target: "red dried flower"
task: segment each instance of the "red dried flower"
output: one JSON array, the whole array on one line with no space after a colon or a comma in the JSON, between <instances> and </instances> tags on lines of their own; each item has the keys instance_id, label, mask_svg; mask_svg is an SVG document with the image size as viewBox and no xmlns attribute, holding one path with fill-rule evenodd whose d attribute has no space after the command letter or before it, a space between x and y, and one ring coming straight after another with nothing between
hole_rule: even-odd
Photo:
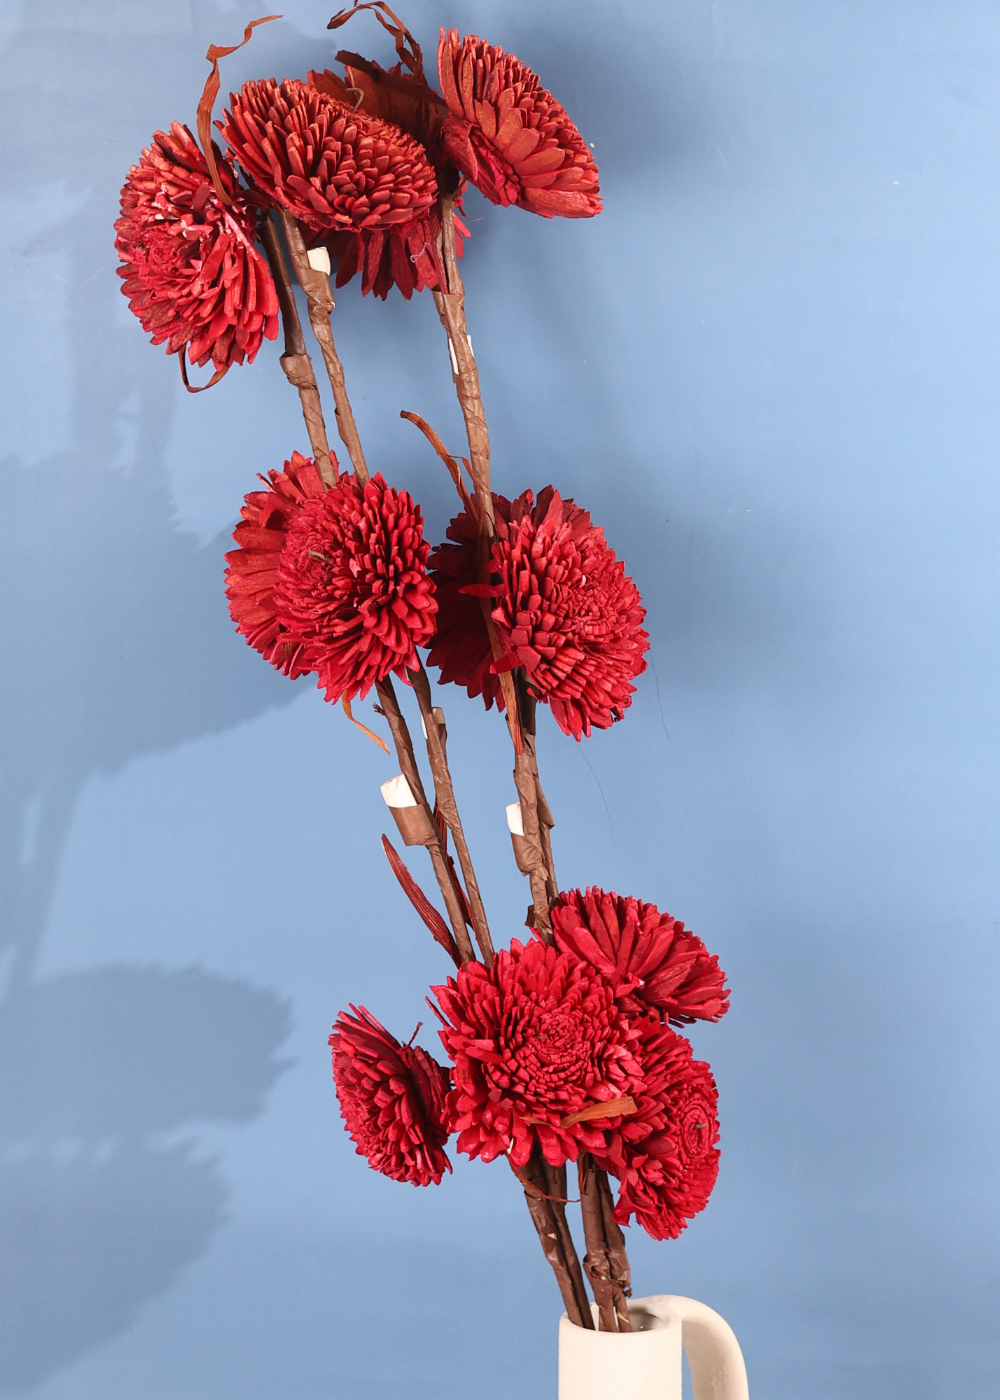
<instances>
[{"instance_id":1,"label":"red dried flower","mask_svg":"<svg viewBox=\"0 0 1000 1400\"><path fill-rule=\"evenodd\" d=\"M515 1168L526 1165L537 1139L547 1161L556 1166L576 1158L580 1149L604 1148L607 1128L622 1122L620 1116L572 1121L583 1110L627 1096L642 1084L634 1053L635 1037L603 979L586 966L541 943L512 941L510 949L498 951L489 971L479 962L466 963L446 985L433 988L443 1013L441 1039L455 1066L449 1113L452 1130L459 1132L457 1150L487 1162L506 1152Z\"/></svg>"},{"instance_id":2,"label":"red dried flower","mask_svg":"<svg viewBox=\"0 0 1000 1400\"><path fill-rule=\"evenodd\" d=\"M502 666L523 666L532 695L550 705L559 727L576 738L621 719L635 689L629 681L644 671L648 636L641 624L645 616L638 591L589 515L550 486L541 492L535 505L530 490L512 502L494 494L497 537L492 553L494 620L506 657L494 663L478 598L468 594L477 582L477 530L465 512L452 520L446 536L456 543L438 545L429 561L441 611L428 660L441 668L441 679L464 685L471 696L482 693L486 706L503 701L495 672Z\"/></svg>"},{"instance_id":3,"label":"red dried flower","mask_svg":"<svg viewBox=\"0 0 1000 1400\"><path fill-rule=\"evenodd\" d=\"M729 995L717 956L709 955L702 940L668 914L659 912L658 907L596 888L560 892L552 911L553 929L559 949L595 968L613 985L618 1002L629 1015L637 1015L654 1008L677 1024L703 1020L718 1021L729 1007Z\"/></svg>"},{"instance_id":4,"label":"red dried flower","mask_svg":"<svg viewBox=\"0 0 1000 1400\"><path fill-rule=\"evenodd\" d=\"M442 92L450 113L441 126L442 147L461 172L494 204L515 204L543 216L589 217L601 212L598 169L591 153L565 110L541 85L536 75L515 57L471 34L460 41L458 31L442 29L438 52L438 69Z\"/></svg>"},{"instance_id":5,"label":"red dried flower","mask_svg":"<svg viewBox=\"0 0 1000 1400\"><path fill-rule=\"evenodd\" d=\"M333 260L337 262L336 287L344 286L360 271L362 275L362 294L366 295L371 291L384 301L394 284L408 301L414 292L446 285L437 241L441 230L440 208L436 203L429 212L420 215L405 224L396 225L387 230L363 229L358 232L338 232L317 240L325 243ZM454 211L456 256L461 257L464 251L463 235L468 236L468 230Z\"/></svg>"},{"instance_id":6,"label":"red dried flower","mask_svg":"<svg viewBox=\"0 0 1000 1400\"><path fill-rule=\"evenodd\" d=\"M353 108L301 81L270 79L245 83L239 94L233 94L221 128L231 150L254 184L314 231L380 230L408 224L426 213L437 196L436 178L422 147L397 127Z\"/></svg>"},{"instance_id":7,"label":"red dried flower","mask_svg":"<svg viewBox=\"0 0 1000 1400\"><path fill-rule=\"evenodd\" d=\"M479 532L476 524L464 510L450 522L445 534L452 544L444 543L434 547L429 559L430 578L434 585L438 608L437 624L427 662L440 668L440 680L466 687L470 698L481 694L488 710L495 701L500 709L505 706L498 676L492 670L493 654L479 599L463 591L476 582ZM498 525L509 516L510 503L493 492L493 501Z\"/></svg>"},{"instance_id":8,"label":"red dried flower","mask_svg":"<svg viewBox=\"0 0 1000 1400\"><path fill-rule=\"evenodd\" d=\"M414 292L446 285L438 243L441 227L440 206L436 203L406 223L384 229L339 232L319 237L337 263L336 286L342 287L361 271L363 296L371 291L383 301L394 284L407 300ZM360 102L360 111L400 129L415 140L433 163L437 146L435 135L445 105L427 86L418 60L417 74L407 73L400 62L385 70L372 61L359 68L346 63L344 79L329 70L308 73L309 84L341 104ZM461 220L461 189L452 196L459 212L452 212L457 257L464 255L463 238L470 234ZM419 56L419 49L411 35L409 41Z\"/></svg>"},{"instance_id":9,"label":"red dried flower","mask_svg":"<svg viewBox=\"0 0 1000 1400\"><path fill-rule=\"evenodd\" d=\"M273 589L278 624L287 631L286 645L304 645L328 700L366 695L372 684L394 673L406 681L406 670L417 668L416 646L425 644L433 632L437 605L425 569L429 546L423 541L421 512L407 492L392 490L378 473L362 487L353 474L344 474L332 488L304 502L290 519Z\"/></svg>"},{"instance_id":10,"label":"red dried flower","mask_svg":"<svg viewBox=\"0 0 1000 1400\"><path fill-rule=\"evenodd\" d=\"M156 345L165 343L171 355L186 347L189 360L202 366L211 358L218 371L254 359L264 338L276 338L279 308L275 288L265 259L255 250L257 212L242 199L232 162L218 155L219 178L234 203L225 208L215 192L204 156L188 129L175 121L169 135L158 130L121 190L121 216L116 222L116 249L123 263L117 270L132 309Z\"/></svg>"},{"instance_id":11,"label":"red dried flower","mask_svg":"<svg viewBox=\"0 0 1000 1400\"><path fill-rule=\"evenodd\" d=\"M621 1181L614 1219L627 1226L633 1214L654 1240L677 1238L688 1222L705 1207L716 1180L719 1167L717 1090L708 1064L694 1060L689 1042L650 1015L633 1023L640 1040L636 1051L642 1066L644 1085L634 1096L637 1111L606 1131L604 1149L593 1152L597 1163Z\"/></svg>"},{"instance_id":12,"label":"red dried flower","mask_svg":"<svg viewBox=\"0 0 1000 1400\"><path fill-rule=\"evenodd\" d=\"M233 538L239 547L226 555L226 590L230 614L238 630L259 653L284 674L295 678L314 669L303 643L289 643L278 619L274 594L279 562L287 537L290 522L306 501L320 498L324 487L314 461L295 452L280 473L272 470L264 481L265 489L247 494Z\"/></svg>"},{"instance_id":13,"label":"red dried flower","mask_svg":"<svg viewBox=\"0 0 1000 1400\"><path fill-rule=\"evenodd\" d=\"M449 1135L445 1115L445 1103L450 1084L449 1073L420 1047L402 1045L363 1008L350 1007L354 1015L341 1012L330 1037L335 1085L342 1116L359 1155L366 1157L370 1166L393 1179L423 1186L438 1184L451 1165L443 1149Z\"/></svg>"}]
</instances>

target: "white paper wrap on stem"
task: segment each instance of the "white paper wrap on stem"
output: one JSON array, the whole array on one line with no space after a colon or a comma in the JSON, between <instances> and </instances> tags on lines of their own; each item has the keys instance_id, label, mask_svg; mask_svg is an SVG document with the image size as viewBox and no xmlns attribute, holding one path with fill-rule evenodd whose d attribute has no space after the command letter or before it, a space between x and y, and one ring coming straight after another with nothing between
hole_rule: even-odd
<instances>
[{"instance_id":1,"label":"white paper wrap on stem","mask_svg":"<svg viewBox=\"0 0 1000 1400\"><path fill-rule=\"evenodd\" d=\"M418 805L410 787L404 775L401 773L381 784L380 791L387 806L392 810L412 808Z\"/></svg>"},{"instance_id":2,"label":"white paper wrap on stem","mask_svg":"<svg viewBox=\"0 0 1000 1400\"><path fill-rule=\"evenodd\" d=\"M517 867L522 874L528 875L538 862L538 851L527 839L524 834L522 813L520 803L516 802L506 806L506 817Z\"/></svg>"},{"instance_id":3,"label":"white paper wrap on stem","mask_svg":"<svg viewBox=\"0 0 1000 1400\"><path fill-rule=\"evenodd\" d=\"M446 727L444 713L442 707L434 707L432 711L436 722L438 726L439 734L443 740L446 736ZM425 740L428 738L425 717L422 712L420 718L423 736Z\"/></svg>"},{"instance_id":4,"label":"white paper wrap on stem","mask_svg":"<svg viewBox=\"0 0 1000 1400\"><path fill-rule=\"evenodd\" d=\"M404 775L400 774L380 785L382 795L393 816L405 846L426 845L436 837L433 821L424 807L418 803Z\"/></svg>"},{"instance_id":5,"label":"white paper wrap on stem","mask_svg":"<svg viewBox=\"0 0 1000 1400\"><path fill-rule=\"evenodd\" d=\"M322 272L329 276L331 272L331 263L328 249L324 245L308 250L307 257L309 265L314 271Z\"/></svg>"}]
</instances>

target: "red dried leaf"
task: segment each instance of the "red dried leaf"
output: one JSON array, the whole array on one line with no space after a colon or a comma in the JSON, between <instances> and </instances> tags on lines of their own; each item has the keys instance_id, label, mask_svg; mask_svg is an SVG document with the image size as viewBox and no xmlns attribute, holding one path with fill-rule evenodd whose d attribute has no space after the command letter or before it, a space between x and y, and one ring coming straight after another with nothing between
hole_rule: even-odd
<instances>
[{"instance_id":1,"label":"red dried leaf","mask_svg":"<svg viewBox=\"0 0 1000 1400\"><path fill-rule=\"evenodd\" d=\"M404 892L433 937L448 953L457 966L462 965L454 938L441 916L429 901L413 878L404 862L384 834L381 843L391 867Z\"/></svg>"}]
</instances>

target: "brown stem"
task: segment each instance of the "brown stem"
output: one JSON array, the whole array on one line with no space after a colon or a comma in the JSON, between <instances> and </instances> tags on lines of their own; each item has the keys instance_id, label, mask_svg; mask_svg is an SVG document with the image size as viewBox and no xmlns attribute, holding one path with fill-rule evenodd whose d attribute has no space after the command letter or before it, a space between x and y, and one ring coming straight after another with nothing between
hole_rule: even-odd
<instances>
[{"instance_id":1,"label":"brown stem","mask_svg":"<svg viewBox=\"0 0 1000 1400\"><path fill-rule=\"evenodd\" d=\"M551 919L549 913L548 878L539 828L536 787L529 754L526 750L515 756L513 775L519 801L524 838L523 849L530 864L529 879L534 909L534 924L546 943L552 944Z\"/></svg>"},{"instance_id":2,"label":"brown stem","mask_svg":"<svg viewBox=\"0 0 1000 1400\"><path fill-rule=\"evenodd\" d=\"M453 213L454 199L443 194L440 199L441 229L438 245L448 286L433 293L436 308L448 339L453 379L467 432L472 476L480 509L480 534L479 581L488 580L490 551L496 532L489 471L490 453L489 437L480 391L478 371L467 329L464 306L465 293L457 259ZM501 672L500 683L504 696L508 724L516 756L521 754L522 740L513 698L513 685L509 672ZM496 660L502 653L487 602L482 600L483 613Z\"/></svg>"},{"instance_id":3,"label":"brown stem","mask_svg":"<svg viewBox=\"0 0 1000 1400\"><path fill-rule=\"evenodd\" d=\"M538 819L539 832L547 878L547 890L550 908L558 896L559 890L555 872L551 836L554 820L540 783L536 753L536 737L533 731L524 733L524 743L529 756L534 777Z\"/></svg>"},{"instance_id":4,"label":"brown stem","mask_svg":"<svg viewBox=\"0 0 1000 1400\"><path fill-rule=\"evenodd\" d=\"M517 697L512 672L503 669L498 676L504 701L506 719L516 756L520 755L523 749L523 738L519 722ZM491 612L491 605L488 599L480 599L480 604L494 660L500 660L504 653L504 648L500 640ZM479 582L487 582L489 575L488 565L481 560L479 571ZM480 544L486 543L486 536L480 536Z\"/></svg>"},{"instance_id":5,"label":"brown stem","mask_svg":"<svg viewBox=\"0 0 1000 1400\"><path fill-rule=\"evenodd\" d=\"M482 521L484 531L491 539L495 531L489 467L490 451L488 431L480 392L478 371L467 331L464 307L465 292L457 261L453 215L454 200L443 194L440 201L441 221L440 249L448 287L433 293L440 320L448 336L454 381L468 436L472 476L483 512Z\"/></svg>"},{"instance_id":6,"label":"brown stem","mask_svg":"<svg viewBox=\"0 0 1000 1400\"><path fill-rule=\"evenodd\" d=\"M599 1330L629 1332L631 1328L626 1299L631 1290L630 1276L623 1235L611 1217L611 1196L606 1174L598 1168L590 1154L581 1152L578 1163L581 1206L587 1251L584 1261L584 1268L593 1289L599 1312ZM608 1232L609 1223L613 1228L612 1237Z\"/></svg>"},{"instance_id":7,"label":"brown stem","mask_svg":"<svg viewBox=\"0 0 1000 1400\"><path fill-rule=\"evenodd\" d=\"M552 828L540 820L539 826L542 843L543 854L546 864L548 875L546 887L550 902L550 910L559 893L554 872L552 846L550 832ZM544 797L539 787L539 795L542 802Z\"/></svg>"},{"instance_id":8,"label":"brown stem","mask_svg":"<svg viewBox=\"0 0 1000 1400\"><path fill-rule=\"evenodd\" d=\"M554 823L540 786L535 755L535 700L528 694L523 672L519 669L514 672L516 699L524 751L515 754L514 780L520 803L523 829L528 851L534 856L529 874L534 910L534 925L548 944L553 942L550 908L558 892L555 881L549 832Z\"/></svg>"},{"instance_id":9,"label":"brown stem","mask_svg":"<svg viewBox=\"0 0 1000 1400\"><path fill-rule=\"evenodd\" d=\"M565 1168L562 1169L561 1188L551 1192L550 1185L560 1186L559 1169L548 1169L536 1143L532 1156L522 1171L525 1199L545 1256L554 1271L569 1319L576 1325L593 1330L593 1321L578 1258L565 1219L565 1211L561 1203L546 1198L555 1195L565 1196ZM556 1173L550 1181L549 1170Z\"/></svg>"},{"instance_id":10,"label":"brown stem","mask_svg":"<svg viewBox=\"0 0 1000 1400\"><path fill-rule=\"evenodd\" d=\"M623 1300L632 1296L631 1273L623 1231L613 1217L614 1202L606 1171L598 1168L596 1174L600 1194L606 1249L612 1279L620 1289L623 1297L618 1303L619 1331L632 1330L627 1306Z\"/></svg>"},{"instance_id":11,"label":"brown stem","mask_svg":"<svg viewBox=\"0 0 1000 1400\"><path fill-rule=\"evenodd\" d=\"M560 1241L570 1274L574 1292L585 1327L593 1328L593 1321L582 1268L566 1216L565 1201L567 1194L567 1170L565 1164L557 1168L550 1165L541 1157L541 1166Z\"/></svg>"},{"instance_id":12,"label":"brown stem","mask_svg":"<svg viewBox=\"0 0 1000 1400\"><path fill-rule=\"evenodd\" d=\"M334 484L337 475L331 459L319 393L311 361L307 351L289 275L275 225L266 213L260 222L259 234L266 254L278 297L284 333L285 349L279 360L288 380L298 391L305 423L316 463L322 479L328 485Z\"/></svg>"},{"instance_id":13,"label":"brown stem","mask_svg":"<svg viewBox=\"0 0 1000 1400\"><path fill-rule=\"evenodd\" d=\"M353 413L347 394L344 370L335 346L330 320L335 304L328 274L311 267L299 225L290 213L283 211L282 216L288 246L296 276L306 295L310 323L323 356L334 397L338 432L347 449L354 470L360 483L368 482L369 475Z\"/></svg>"},{"instance_id":14,"label":"brown stem","mask_svg":"<svg viewBox=\"0 0 1000 1400\"><path fill-rule=\"evenodd\" d=\"M488 968L493 961L494 951L484 907L458 810L448 763L445 742L435 717L429 680L421 662L418 671L409 673L422 715L426 733L428 756L434 781L436 801L452 834L464 878L476 936L485 963Z\"/></svg>"},{"instance_id":15,"label":"brown stem","mask_svg":"<svg viewBox=\"0 0 1000 1400\"><path fill-rule=\"evenodd\" d=\"M376 685L381 707L389 724L401 769L415 799L425 810L435 833L426 843L437 881L442 893L462 962L474 961L475 957L460 904L450 873L431 807L425 794L408 728L400 710L391 679L387 678Z\"/></svg>"},{"instance_id":16,"label":"brown stem","mask_svg":"<svg viewBox=\"0 0 1000 1400\"><path fill-rule=\"evenodd\" d=\"M348 450L359 482L367 482L369 476L347 393L343 367L336 352L329 317L335 305L328 275L311 267L300 228L290 213L281 213L292 264L307 299L311 326L322 351L336 402L338 430ZM398 705L390 678L375 686L391 730L401 769L417 802L422 806L433 834L426 842L434 872L443 896L462 963L476 958L468 934L459 893L420 776L409 731ZM267 219L265 241L286 326L286 359L290 350L295 362L305 361L317 403L319 399L288 274L275 227ZM474 892L482 922L482 931L475 929L485 956L487 947L492 959L492 945L473 872L469 896ZM328 485L337 480L327 447L326 458ZM440 740L433 722L428 728L429 742ZM463 837L460 852L468 860L468 850ZM310 419L303 393L303 410L309 427ZM454 808L456 829L462 830Z\"/></svg>"}]
</instances>

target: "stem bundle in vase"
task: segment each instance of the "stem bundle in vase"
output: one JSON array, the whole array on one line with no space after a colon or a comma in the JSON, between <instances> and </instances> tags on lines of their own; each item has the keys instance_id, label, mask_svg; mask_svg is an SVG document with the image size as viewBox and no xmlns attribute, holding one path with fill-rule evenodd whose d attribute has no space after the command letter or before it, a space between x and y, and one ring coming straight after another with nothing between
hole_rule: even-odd
<instances>
[{"instance_id":1,"label":"stem bundle in vase","mask_svg":"<svg viewBox=\"0 0 1000 1400\"><path fill-rule=\"evenodd\" d=\"M349 51L335 55L343 71L246 82L216 124L226 149L211 139L220 60L234 50L210 48L212 68L195 125L157 133L126 181L117 228L125 294L154 342L177 356L188 388L188 364L214 367L209 384L256 356L263 339L285 336L281 366L299 398L311 456L293 455L245 497L225 580L232 618L248 643L287 677L308 676L389 754L390 744L354 719L352 703L373 691L400 771L381 787L403 846L425 846L438 896L428 897L387 835L381 838L389 866L430 934L454 963L454 973L431 991L447 1066L413 1043L402 1044L361 1005L339 1014L330 1039L337 1095L348 1132L371 1167L401 1182L437 1186L450 1168L446 1145L488 1164L503 1158L519 1183L570 1320L590 1329L629 1331L630 1270L622 1228L634 1219L655 1239L673 1239L706 1204L718 1170L716 1091L710 1071L675 1027L721 1017L729 1005L724 975L699 938L654 905L597 888L559 890L553 859L553 818L540 781L536 736L538 705L577 743L625 716L648 644L640 593L589 514L550 485L506 498L491 491L489 438L459 267L468 233L460 219L469 183L493 202L550 217L590 218L601 211L596 163L569 116L521 61L476 37L441 31L436 90L425 75L420 47L387 5L378 0L335 15L331 30L369 10L394 40L398 61L389 69ZM331 323L336 287L360 275L362 294L431 292L443 330L442 363L451 373L467 431L468 458L450 455L429 424L406 412L450 473L461 505L442 544L431 550L414 500L368 469ZM505 716L516 797L507 812L514 862L530 887L529 936L496 950L450 772L446 729L421 652L443 685L456 685ZM342 471L324 419L325 377L350 469ZM322 365L318 376L295 304L294 284L301 286ZM421 731L419 755L392 677L414 693ZM579 1260L566 1211L578 1201L587 1253Z\"/></svg>"}]
</instances>

